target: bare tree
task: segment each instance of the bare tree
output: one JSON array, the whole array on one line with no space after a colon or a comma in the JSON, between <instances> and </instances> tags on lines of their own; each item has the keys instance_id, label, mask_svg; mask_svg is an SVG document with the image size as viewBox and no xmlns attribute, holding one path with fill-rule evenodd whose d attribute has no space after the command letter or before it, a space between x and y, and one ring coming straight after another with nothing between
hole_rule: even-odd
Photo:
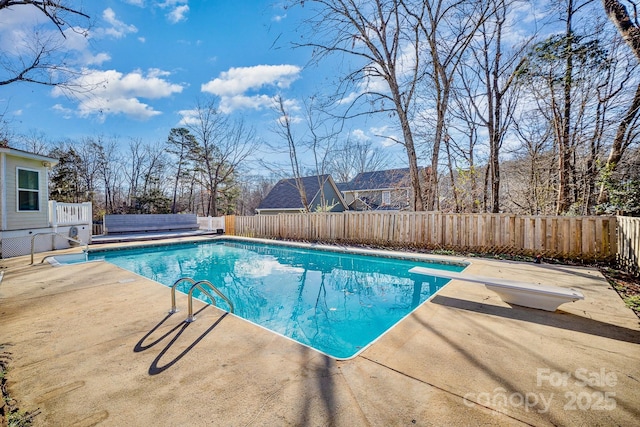
<instances>
[{"instance_id":1,"label":"bare tree","mask_svg":"<svg viewBox=\"0 0 640 427\"><path fill-rule=\"evenodd\" d=\"M620 162L625 151L630 145L633 140L632 136L636 133L634 130L637 126L640 113L640 82L638 82L632 99L626 112L620 121L604 169L607 174L612 173ZM625 41L631 49L636 58L640 61L640 24L637 17L637 4L633 1L629 0L628 3L633 9L633 20L622 1L614 0L602 0L603 5L606 13L609 18L614 24ZM598 199L598 203L604 203L607 199L606 185L604 181L600 188Z\"/></svg>"},{"instance_id":2,"label":"bare tree","mask_svg":"<svg viewBox=\"0 0 640 427\"><path fill-rule=\"evenodd\" d=\"M589 212L593 203L592 190L597 163L600 158L602 148L610 133L611 116L615 115L618 108L610 108L621 99L620 85L628 77L622 69L630 70L620 58L614 38L602 27L603 18L593 14L592 2L586 1L580 3L568 0L562 3L561 20L564 26L564 31L549 37L534 46L519 77L525 85L523 90L527 91L537 105L537 111L550 122L557 148L557 196L555 204L557 214Z\"/></svg>"},{"instance_id":3,"label":"bare tree","mask_svg":"<svg viewBox=\"0 0 640 427\"><path fill-rule=\"evenodd\" d=\"M451 113L451 124L449 124L449 132L445 141L448 145L447 149L449 154L450 175L454 175L455 179L451 181L452 190L459 195L460 210L464 212L479 212L487 209L488 192L486 188L480 186L479 180L483 169L488 170L480 166L483 160L478 154L481 143L479 135L483 124L478 109L473 106L477 103L471 100L473 94L482 92L479 80L462 77L461 82L462 88L453 92L453 106ZM459 70L464 73L466 66ZM484 181L488 184L488 178Z\"/></svg>"},{"instance_id":4,"label":"bare tree","mask_svg":"<svg viewBox=\"0 0 640 427\"><path fill-rule=\"evenodd\" d=\"M0 143L3 144L2 146L8 145L9 141L13 139L14 133L10 125L9 121L5 118L6 112L8 108L8 105L5 105L4 111L0 111Z\"/></svg>"},{"instance_id":5,"label":"bare tree","mask_svg":"<svg viewBox=\"0 0 640 427\"><path fill-rule=\"evenodd\" d=\"M245 174L239 177L240 194L237 200L235 211L237 215L247 216L247 215L255 215L255 210L273 187L277 179L271 178L266 178L262 176Z\"/></svg>"},{"instance_id":6,"label":"bare tree","mask_svg":"<svg viewBox=\"0 0 640 427\"><path fill-rule=\"evenodd\" d=\"M88 138L85 142L91 150L95 151L96 157L96 171L104 190L105 206L105 213L121 213L122 201L121 186L121 166L120 155L118 154L117 141L115 138L108 141L104 141L103 136L95 138Z\"/></svg>"},{"instance_id":7,"label":"bare tree","mask_svg":"<svg viewBox=\"0 0 640 427\"><path fill-rule=\"evenodd\" d=\"M142 213L170 213L170 200L167 196L167 187L165 184L167 181L167 159L166 154L159 143L154 145L146 144L143 148L143 158L147 160L141 164L141 172L142 184L140 194L137 198L138 204L138 211Z\"/></svg>"},{"instance_id":8,"label":"bare tree","mask_svg":"<svg viewBox=\"0 0 640 427\"><path fill-rule=\"evenodd\" d=\"M21 147L27 151L38 154L42 154L44 155L50 150L51 144L47 137L46 133L32 129L27 134L18 136L17 139L20 143Z\"/></svg>"},{"instance_id":9,"label":"bare tree","mask_svg":"<svg viewBox=\"0 0 640 427\"><path fill-rule=\"evenodd\" d=\"M373 143L369 140L364 141L347 138L337 145L328 158L328 170L337 182L347 182L354 178L359 173L384 169L390 160L389 155L380 149L373 146Z\"/></svg>"},{"instance_id":10,"label":"bare tree","mask_svg":"<svg viewBox=\"0 0 640 427\"><path fill-rule=\"evenodd\" d=\"M486 129L488 136L489 155L487 172L490 191L486 198L490 200L491 212L496 213L500 212L500 153L502 145L512 123L512 116L516 106L517 93L512 95L515 77L525 62L524 51L533 37L527 39L518 46L513 48L504 45L503 39L511 24L507 19L513 11L515 1L493 0L489 2L491 12L486 20L481 23L477 36L471 44L469 50L473 59L462 66L460 72L464 95L467 99L467 105L474 110L473 116ZM458 103L465 109L464 103Z\"/></svg>"},{"instance_id":11,"label":"bare tree","mask_svg":"<svg viewBox=\"0 0 640 427\"><path fill-rule=\"evenodd\" d=\"M101 150L95 148L95 142L93 138L85 138L81 140L79 144L74 144L76 153L77 153L81 160L81 171L80 176L84 181L84 187L86 188L88 201L97 202L96 198L98 191L99 178L101 167L101 161L100 154Z\"/></svg>"},{"instance_id":12,"label":"bare tree","mask_svg":"<svg viewBox=\"0 0 640 427\"><path fill-rule=\"evenodd\" d=\"M198 101L194 110L195 114L192 121L187 127L193 133L199 145L194 152L196 163L201 173L202 181L207 193L206 205L203 214L217 216L219 209L218 199L227 196L227 205L232 206L232 191L235 187L235 176L239 171L241 165L255 150L259 142L255 135L255 130L247 125L241 120L233 122L218 112L214 100Z\"/></svg>"},{"instance_id":13,"label":"bare tree","mask_svg":"<svg viewBox=\"0 0 640 427\"><path fill-rule=\"evenodd\" d=\"M425 94L423 111L434 111L429 115L422 115L421 119L432 129L430 185L426 189L426 206L428 210L438 209L439 198L437 194L440 151L441 144L448 133L446 127L454 80L457 74L457 70L465 57L465 53L475 37L479 28L487 18L488 10L487 2L480 0L438 0L419 2L419 5L403 2L404 9L416 22L420 40L426 44L427 48L424 72L426 78L424 82Z\"/></svg>"},{"instance_id":14,"label":"bare tree","mask_svg":"<svg viewBox=\"0 0 640 427\"><path fill-rule=\"evenodd\" d=\"M418 30L419 23L412 14L406 12L413 7L398 0L312 0L308 2L315 6L315 15L305 22L312 30L303 46L311 47L317 60L329 55L340 54L352 58L357 65L344 76L338 92L344 95L353 88L353 97L342 117L347 118L363 115L376 114L395 115L403 139L394 141L404 146L406 152L414 193L413 207L417 211L425 210L412 124L412 118L416 89L421 77L420 60L421 43ZM380 90L379 82L384 82L384 90ZM341 97L341 103L350 97ZM418 8L420 2L415 2Z\"/></svg>"},{"instance_id":15,"label":"bare tree","mask_svg":"<svg viewBox=\"0 0 640 427\"><path fill-rule=\"evenodd\" d=\"M167 152L175 156L177 162L175 165L175 176L173 188L172 213L177 213L177 196L179 183L186 171L190 169L193 158L193 153L197 145L195 137L185 128L172 128L166 141L167 147Z\"/></svg>"},{"instance_id":16,"label":"bare tree","mask_svg":"<svg viewBox=\"0 0 640 427\"><path fill-rule=\"evenodd\" d=\"M552 126L549 120L541 115L536 110L526 111L514 119L514 129L522 145L513 149L513 158L504 167L506 185L503 190L504 194L502 198L504 206L509 212L513 212L532 215L549 215L555 213L555 205L557 174L557 168L554 163L557 157L556 146L554 142Z\"/></svg>"},{"instance_id":17,"label":"bare tree","mask_svg":"<svg viewBox=\"0 0 640 427\"><path fill-rule=\"evenodd\" d=\"M302 170L301 160L298 154L300 148L301 142L296 139L293 128L294 123L294 119L285 104L285 100L280 96L276 96L274 108L279 115L274 132L286 141L289 156L293 179L300 197L302 205L309 212L309 204L302 178L303 177Z\"/></svg>"},{"instance_id":18,"label":"bare tree","mask_svg":"<svg viewBox=\"0 0 640 427\"><path fill-rule=\"evenodd\" d=\"M140 182L143 172L143 166L147 161L147 152L143 149L143 145L141 139L132 139L129 141L128 148L129 152L125 155L126 163L123 168L123 172L127 180L128 185L127 198L127 204L131 210L135 212L136 208L137 199L142 193L140 186Z\"/></svg>"},{"instance_id":19,"label":"bare tree","mask_svg":"<svg viewBox=\"0 0 640 427\"><path fill-rule=\"evenodd\" d=\"M0 86L20 82L33 83L50 86L64 86L68 84L71 76L76 76L81 72L70 68L66 64L64 41L67 37L65 31L69 29L81 33L83 37L88 37L88 29L77 26L75 20L81 20L87 23L90 17L78 8L66 6L64 0L0 0L0 21L10 21L13 10L18 7L28 7L37 9L45 20L54 26L57 30L48 32L33 29L28 37L21 39L12 52L0 51Z\"/></svg>"}]
</instances>

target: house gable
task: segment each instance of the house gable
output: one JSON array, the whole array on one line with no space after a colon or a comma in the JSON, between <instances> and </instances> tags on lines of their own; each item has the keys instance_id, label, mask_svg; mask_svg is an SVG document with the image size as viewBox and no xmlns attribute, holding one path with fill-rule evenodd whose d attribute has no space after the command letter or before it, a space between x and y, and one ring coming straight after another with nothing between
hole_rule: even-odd
<instances>
[{"instance_id":1,"label":"house gable","mask_svg":"<svg viewBox=\"0 0 640 427\"><path fill-rule=\"evenodd\" d=\"M272 213L295 212L305 212L306 209L302 202L295 178L281 180L276 184L262 201L256 210L258 214ZM311 176L300 178L311 212L319 208L323 203L323 192L324 194L324 201L330 205L336 204L330 211L335 212L346 210L347 206L340 192L329 175L322 175L320 176Z\"/></svg>"},{"instance_id":2,"label":"house gable","mask_svg":"<svg viewBox=\"0 0 640 427\"><path fill-rule=\"evenodd\" d=\"M344 196L351 209L358 210L401 210L409 208L411 199L412 189L410 173L408 168L359 173L351 182L340 184Z\"/></svg>"}]
</instances>

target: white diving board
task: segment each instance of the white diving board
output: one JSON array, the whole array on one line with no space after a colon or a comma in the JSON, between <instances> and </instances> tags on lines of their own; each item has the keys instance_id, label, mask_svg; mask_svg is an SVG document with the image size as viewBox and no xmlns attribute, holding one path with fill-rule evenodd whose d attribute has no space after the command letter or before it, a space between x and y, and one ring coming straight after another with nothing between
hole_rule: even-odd
<instances>
[{"instance_id":1,"label":"white diving board","mask_svg":"<svg viewBox=\"0 0 640 427\"><path fill-rule=\"evenodd\" d=\"M584 299L583 294L576 290L554 286L538 285L530 283L510 280L465 274L457 272L421 267L413 267L408 271L411 273L483 284L489 289L499 295L502 300L508 303L526 307L539 309L549 311L555 311L560 304Z\"/></svg>"}]
</instances>

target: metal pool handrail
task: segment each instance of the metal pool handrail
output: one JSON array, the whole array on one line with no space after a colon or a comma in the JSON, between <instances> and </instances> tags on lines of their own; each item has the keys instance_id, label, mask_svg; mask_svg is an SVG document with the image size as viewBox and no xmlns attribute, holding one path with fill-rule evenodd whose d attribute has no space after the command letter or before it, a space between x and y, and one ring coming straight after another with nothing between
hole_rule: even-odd
<instances>
[{"instance_id":1,"label":"metal pool handrail","mask_svg":"<svg viewBox=\"0 0 640 427\"><path fill-rule=\"evenodd\" d=\"M169 312L169 314L173 314L179 311L179 310L176 305L176 297L175 299L176 288L178 284L184 281L190 282L192 285L195 284L195 280L191 278L187 277L183 277L174 282L174 283L171 287L171 308Z\"/></svg>"},{"instance_id":2,"label":"metal pool handrail","mask_svg":"<svg viewBox=\"0 0 640 427\"><path fill-rule=\"evenodd\" d=\"M31 241L31 260L30 265L33 265L34 261L34 246L35 238L40 235L55 235L59 236L68 240L85 246L83 250L86 254L88 251L88 242L84 244L81 240L74 239L63 234L56 232L43 232L41 233L37 233L32 236ZM46 256L41 263L47 258Z\"/></svg>"},{"instance_id":3,"label":"metal pool handrail","mask_svg":"<svg viewBox=\"0 0 640 427\"><path fill-rule=\"evenodd\" d=\"M193 314L193 292L196 288L207 295L211 300L213 305L216 305L215 299L211 294L204 286L210 289L226 302L230 308L229 312L234 314L234 305L223 293L208 280L203 280L196 282L193 278L185 277L177 280L171 287L171 293L172 307L169 313L172 314L178 311L175 301L175 291L178 284L185 281L192 284L188 292L188 316L185 322L190 323L196 320L195 316Z\"/></svg>"}]
</instances>

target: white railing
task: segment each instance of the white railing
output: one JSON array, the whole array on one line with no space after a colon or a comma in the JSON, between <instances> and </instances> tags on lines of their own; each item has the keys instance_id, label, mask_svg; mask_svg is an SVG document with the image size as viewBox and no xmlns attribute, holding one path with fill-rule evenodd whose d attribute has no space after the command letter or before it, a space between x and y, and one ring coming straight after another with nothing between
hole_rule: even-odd
<instances>
[{"instance_id":1,"label":"white railing","mask_svg":"<svg viewBox=\"0 0 640 427\"><path fill-rule=\"evenodd\" d=\"M49 201L49 218L50 226L54 227L62 225L92 224L92 206L91 202L77 203L65 203L53 201Z\"/></svg>"},{"instance_id":2,"label":"white railing","mask_svg":"<svg viewBox=\"0 0 640 427\"><path fill-rule=\"evenodd\" d=\"M224 232L225 226L225 222L224 217L197 217L197 221L201 230L213 231L215 230L222 229Z\"/></svg>"}]
</instances>

